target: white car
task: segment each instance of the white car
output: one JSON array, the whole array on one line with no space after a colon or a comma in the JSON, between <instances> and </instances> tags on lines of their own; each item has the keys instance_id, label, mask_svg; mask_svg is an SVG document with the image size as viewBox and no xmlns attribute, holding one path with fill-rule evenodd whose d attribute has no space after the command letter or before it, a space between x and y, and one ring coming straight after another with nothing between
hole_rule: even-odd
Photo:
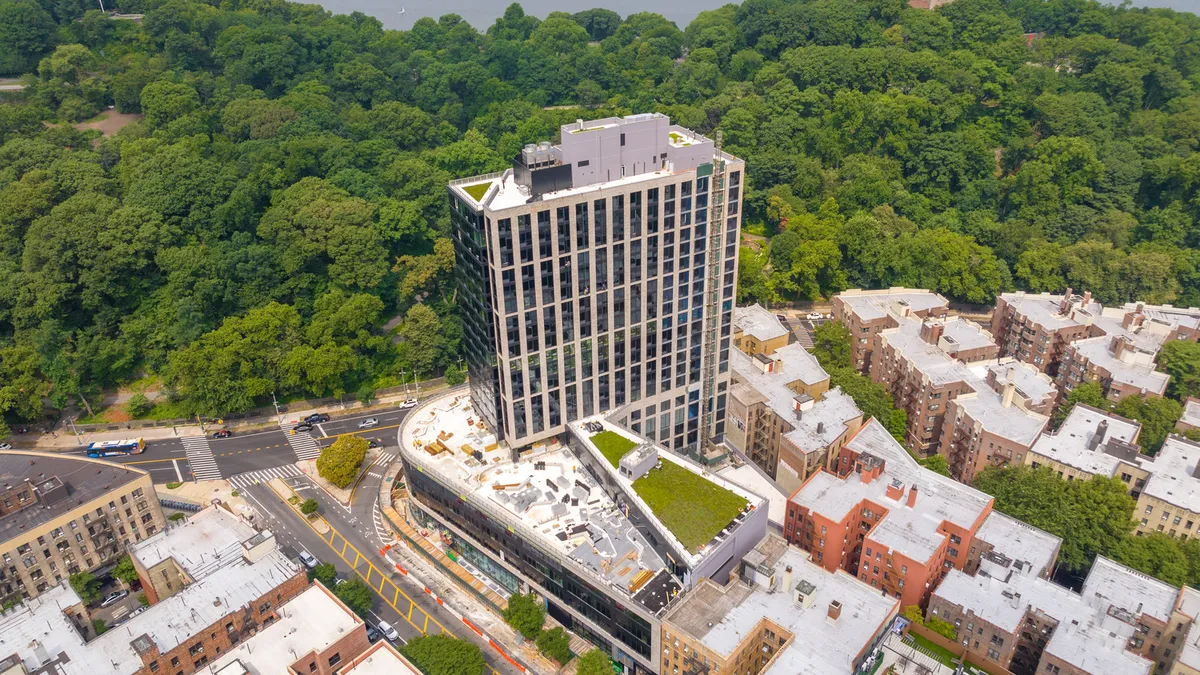
<instances>
[{"instance_id":1,"label":"white car","mask_svg":"<svg viewBox=\"0 0 1200 675\"><path fill-rule=\"evenodd\" d=\"M393 626L387 622L381 620L378 625L378 629L388 641L397 642L400 640L400 636Z\"/></svg>"},{"instance_id":2,"label":"white car","mask_svg":"<svg viewBox=\"0 0 1200 675\"><path fill-rule=\"evenodd\" d=\"M813 312L806 315L806 319L810 321L820 320L824 318L822 314L818 312Z\"/></svg>"},{"instance_id":3,"label":"white car","mask_svg":"<svg viewBox=\"0 0 1200 675\"><path fill-rule=\"evenodd\" d=\"M398 405L399 409L410 409L416 407L418 404L418 400L414 398L409 398Z\"/></svg>"},{"instance_id":4,"label":"white car","mask_svg":"<svg viewBox=\"0 0 1200 675\"><path fill-rule=\"evenodd\" d=\"M362 421L358 424L358 428L362 429L375 427L379 424L379 420L376 418L369 418Z\"/></svg>"},{"instance_id":5,"label":"white car","mask_svg":"<svg viewBox=\"0 0 1200 675\"><path fill-rule=\"evenodd\" d=\"M10 450L12 449L12 445L8 443L0 443L0 450Z\"/></svg>"},{"instance_id":6,"label":"white car","mask_svg":"<svg viewBox=\"0 0 1200 675\"><path fill-rule=\"evenodd\" d=\"M119 601L128 595L128 590L121 590L109 594L100 604L101 607L107 607Z\"/></svg>"},{"instance_id":7,"label":"white car","mask_svg":"<svg viewBox=\"0 0 1200 675\"><path fill-rule=\"evenodd\" d=\"M312 569L318 566L318 562L317 559L305 550L299 550L298 556L301 561L307 568Z\"/></svg>"}]
</instances>

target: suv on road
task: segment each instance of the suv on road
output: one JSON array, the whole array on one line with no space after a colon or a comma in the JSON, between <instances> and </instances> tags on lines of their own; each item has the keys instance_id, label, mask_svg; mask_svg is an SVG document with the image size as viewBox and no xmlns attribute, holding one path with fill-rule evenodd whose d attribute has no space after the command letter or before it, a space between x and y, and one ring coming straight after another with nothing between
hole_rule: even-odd
<instances>
[{"instance_id":1,"label":"suv on road","mask_svg":"<svg viewBox=\"0 0 1200 675\"><path fill-rule=\"evenodd\" d=\"M312 569L318 566L318 562L316 558L305 550L301 549L298 554L299 559L308 569Z\"/></svg>"},{"instance_id":2,"label":"suv on road","mask_svg":"<svg viewBox=\"0 0 1200 675\"><path fill-rule=\"evenodd\" d=\"M369 418L362 421L358 424L358 428L362 429L367 428L371 428L379 425L379 420L376 418Z\"/></svg>"},{"instance_id":3,"label":"suv on road","mask_svg":"<svg viewBox=\"0 0 1200 675\"><path fill-rule=\"evenodd\" d=\"M395 642L400 641L400 637L398 633L392 625L385 621L380 620L378 626L379 630L388 641Z\"/></svg>"},{"instance_id":4,"label":"suv on road","mask_svg":"<svg viewBox=\"0 0 1200 675\"><path fill-rule=\"evenodd\" d=\"M327 422L330 420L330 416L327 414L319 413L315 413L306 417L303 421L305 422L314 424Z\"/></svg>"},{"instance_id":5,"label":"suv on road","mask_svg":"<svg viewBox=\"0 0 1200 675\"><path fill-rule=\"evenodd\" d=\"M293 427L293 431L298 432L305 432L313 430L313 425L308 422L302 422Z\"/></svg>"},{"instance_id":6,"label":"suv on road","mask_svg":"<svg viewBox=\"0 0 1200 675\"><path fill-rule=\"evenodd\" d=\"M409 398L399 404L398 407L401 409L408 409L415 408L418 404L418 399L413 398Z\"/></svg>"}]
</instances>

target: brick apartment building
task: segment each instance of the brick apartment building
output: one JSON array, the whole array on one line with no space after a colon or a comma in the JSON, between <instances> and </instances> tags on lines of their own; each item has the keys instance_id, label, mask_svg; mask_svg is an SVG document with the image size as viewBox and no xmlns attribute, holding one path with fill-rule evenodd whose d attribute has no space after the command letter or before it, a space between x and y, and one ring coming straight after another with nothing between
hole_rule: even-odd
<instances>
[{"instance_id":1,"label":"brick apartment building","mask_svg":"<svg viewBox=\"0 0 1200 675\"><path fill-rule=\"evenodd\" d=\"M1184 404L1184 409L1180 419L1176 425L1176 429L1181 432L1194 431L1200 431L1200 399L1189 397Z\"/></svg>"},{"instance_id":2,"label":"brick apartment building","mask_svg":"<svg viewBox=\"0 0 1200 675\"><path fill-rule=\"evenodd\" d=\"M1109 399L1115 401L1127 395L1163 396L1169 377L1155 370L1157 352L1165 342L1178 339L1195 341L1200 339L1200 309L1136 303L1107 308L1092 299L1090 291L1076 296L1069 287L1063 295L1012 293L999 295L992 317L992 331L1000 345L1002 354L1030 364L1054 377L1063 396L1084 381L1098 381Z\"/></svg>"},{"instance_id":3,"label":"brick apartment building","mask_svg":"<svg viewBox=\"0 0 1200 675\"><path fill-rule=\"evenodd\" d=\"M281 607L309 588L305 571L279 550L270 531L259 532L220 507L209 507L179 525L168 528L129 549L150 605L116 629L94 636L78 596L65 582L0 616L0 635L18 650L9 658L22 663L28 672L54 672L60 675L189 675L202 670L287 614ZM329 674L331 670L311 669L305 663L302 672ZM321 621L334 621L328 611L319 616Z\"/></svg>"},{"instance_id":4,"label":"brick apartment building","mask_svg":"<svg viewBox=\"0 0 1200 675\"><path fill-rule=\"evenodd\" d=\"M898 327L900 318L933 319L944 319L948 311L948 301L938 294L924 290L895 287L890 289L876 290L851 289L834 296L832 303L832 316L847 328L851 336L853 366L861 372L866 373L872 361L873 336L886 329Z\"/></svg>"},{"instance_id":5,"label":"brick apartment building","mask_svg":"<svg viewBox=\"0 0 1200 675\"><path fill-rule=\"evenodd\" d=\"M984 381L995 392L1003 395L1008 384L1014 384L1012 403L1032 413L1049 416L1056 406L1059 394L1053 379L1033 366L1010 358L1006 358L988 366Z\"/></svg>"},{"instance_id":6,"label":"brick apartment building","mask_svg":"<svg viewBox=\"0 0 1200 675\"><path fill-rule=\"evenodd\" d=\"M997 350L989 335L974 323L961 319L916 321L903 317L897 327L884 330L873 335L872 358L869 371L872 380L883 385L893 397L896 406L908 414L907 442L920 456L928 456L938 451L943 420L948 408L948 403L957 396L973 392L984 387L973 385L981 379L970 372L963 361L981 361L994 358Z\"/></svg>"},{"instance_id":7,"label":"brick apartment building","mask_svg":"<svg viewBox=\"0 0 1200 675\"><path fill-rule=\"evenodd\" d=\"M1162 675L1175 672L1173 666L1180 659L1200 608L1200 591L1171 586L1099 556L1078 594L1051 581L1008 568L995 567L986 559L974 578L954 569L931 596L927 614L953 624L970 660L986 666L998 666L1018 675L1041 673L1064 675Z\"/></svg>"},{"instance_id":8,"label":"brick apartment building","mask_svg":"<svg viewBox=\"0 0 1200 675\"><path fill-rule=\"evenodd\" d=\"M829 570L812 562L807 554L790 546L777 535L768 534L739 564L725 584L707 578L680 599L664 617L661 627L663 651L659 673L689 673L709 675L740 675L762 673L797 675L849 675L870 671L870 659L877 646L883 641L900 609L900 603L841 570Z\"/></svg>"},{"instance_id":9,"label":"brick apartment building","mask_svg":"<svg viewBox=\"0 0 1200 675\"><path fill-rule=\"evenodd\" d=\"M877 420L872 419L843 447L836 473L820 472L813 475L789 498L783 537L811 553L813 562L829 570L843 569L888 596L900 598L902 606L923 605L949 569L975 567L983 555L1006 559L1011 564L1048 574L1057 555L1057 544L1030 545L1040 539L1032 535L979 544L976 537L992 513L992 498L962 483L922 468ZM1014 529L999 522L992 530L995 538L1002 539ZM1041 542L1051 542L1055 539L1045 534Z\"/></svg>"},{"instance_id":10,"label":"brick apartment building","mask_svg":"<svg viewBox=\"0 0 1200 675\"><path fill-rule=\"evenodd\" d=\"M36 597L76 573L91 571L114 563L125 548L159 532L166 522L155 494L149 473L139 469L78 456L21 451L4 451L0 453L0 556L0 602Z\"/></svg>"}]
</instances>

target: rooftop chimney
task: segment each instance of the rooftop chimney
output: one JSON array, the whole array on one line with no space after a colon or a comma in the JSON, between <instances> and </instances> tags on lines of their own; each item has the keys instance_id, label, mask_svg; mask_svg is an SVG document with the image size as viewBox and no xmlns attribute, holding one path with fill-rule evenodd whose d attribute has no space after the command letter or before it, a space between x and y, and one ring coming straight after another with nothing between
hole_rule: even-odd
<instances>
[{"instance_id":1,"label":"rooftop chimney","mask_svg":"<svg viewBox=\"0 0 1200 675\"><path fill-rule=\"evenodd\" d=\"M1015 383L1010 379L1005 385L1002 392L1002 406L1005 408L1011 407L1014 397L1016 389Z\"/></svg>"},{"instance_id":2,"label":"rooftop chimney","mask_svg":"<svg viewBox=\"0 0 1200 675\"><path fill-rule=\"evenodd\" d=\"M1071 303L1071 298L1073 294L1073 289L1069 287L1065 290L1063 298L1060 304L1060 313L1066 314L1070 311Z\"/></svg>"},{"instance_id":3,"label":"rooftop chimney","mask_svg":"<svg viewBox=\"0 0 1200 675\"><path fill-rule=\"evenodd\" d=\"M825 430L825 427L824 422L818 422L816 430L818 434L823 434Z\"/></svg>"},{"instance_id":4,"label":"rooftop chimney","mask_svg":"<svg viewBox=\"0 0 1200 675\"><path fill-rule=\"evenodd\" d=\"M918 489L915 484L910 487L908 494L907 501L907 505L911 508L913 508L917 499L918 493Z\"/></svg>"},{"instance_id":5,"label":"rooftop chimney","mask_svg":"<svg viewBox=\"0 0 1200 675\"><path fill-rule=\"evenodd\" d=\"M833 599L828 606L827 616L832 622L837 622L840 617L842 606L841 602Z\"/></svg>"},{"instance_id":6,"label":"rooftop chimney","mask_svg":"<svg viewBox=\"0 0 1200 675\"><path fill-rule=\"evenodd\" d=\"M1082 303L1085 307L1090 304L1092 295L1090 290L1083 292Z\"/></svg>"},{"instance_id":7,"label":"rooftop chimney","mask_svg":"<svg viewBox=\"0 0 1200 675\"><path fill-rule=\"evenodd\" d=\"M1098 425L1094 434L1088 443L1088 450L1095 450L1101 443L1104 439L1108 426L1107 420L1101 420Z\"/></svg>"},{"instance_id":8,"label":"rooftop chimney","mask_svg":"<svg viewBox=\"0 0 1200 675\"><path fill-rule=\"evenodd\" d=\"M785 569L782 581L782 591L790 594L792 590L793 569L791 565L787 565Z\"/></svg>"},{"instance_id":9,"label":"rooftop chimney","mask_svg":"<svg viewBox=\"0 0 1200 675\"><path fill-rule=\"evenodd\" d=\"M944 331L944 323L936 322L926 322L921 325L921 336L928 344L937 345Z\"/></svg>"}]
</instances>

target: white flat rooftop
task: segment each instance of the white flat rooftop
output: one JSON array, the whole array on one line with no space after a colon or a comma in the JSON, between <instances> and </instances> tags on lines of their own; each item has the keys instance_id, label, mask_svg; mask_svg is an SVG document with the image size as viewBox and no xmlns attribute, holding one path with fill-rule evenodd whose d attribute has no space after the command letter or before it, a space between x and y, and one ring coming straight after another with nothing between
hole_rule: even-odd
<instances>
[{"instance_id":1,"label":"white flat rooftop","mask_svg":"<svg viewBox=\"0 0 1200 675\"><path fill-rule=\"evenodd\" d=\"M1197 473L1200 462L1200 443L1171 434L1149 465L1143 465L1152 473L1144 486L1143 493L1194 513L1200 513L1200 478Z\"/></svg>"},{"instance_id":2,"label":"white flat rooftop","mask_svg":"<svg viewBox=\"0 0 1200 675\"><path fill-rule=\"evenodd\" d=\"M1184 424L1200 429L1200 400L1194 399L1190 399L1185 402L1183 412L1179 421Z\"/></svg>"},{"instance_id":3,"label":"white flat rooftop","mask_svg":"<svg viewBox=\"0 0 1200 675\"><path fill-rule=\"evenodd\" d=\"M381 640L373 645L365 652L356 658L346 667L339 671L339 675L422 675L420 671L401 655L387 641Z\"/></svg>"},{"instance_id":4,"label":"white flat rooftop","mask_svg":"<svg viewBox=\"0 0 1200 675\"><path fill-rule=\"evenodd\" d=\"M1051 378L1032 365L1008 358L987 365L987 370L995 373L996 381L1002 386L1008 382L1010 370L1018 394L1030 399L1034 404L1042 402L1049 398L1055 398L1058 394L1058 390Z\"/></svg>"},{"instance_id":5,"label":"white flat rooftop","mask_svg":"<svg viewBox=\"0 0 1200 675\"><path fill-rule=\"evenodd\" d=\"M285 671L287 666L313 651L323 651L364 623L318 583L312 583L310 587L277 609L279 619L219 657L208 666L208 672L215 673L236 662L250 675L274 675Z\"/></svg>"},{"instance_id":6,"label":"white flat rooftop","mask_svg":"<svg viewBox=\"0 0 1200 675\"><path fill-rule=\"evenodd\" d=\"M865 498L886 507L888 512L871 531L869 538L918 562L927 562L948 536L939 530L943 522L951 522L967 530L975 527L992 501L991 497L964 484L921 467L878 421L872 418L845 446L856 453L868 453L885 461L883 473L868 484L862 482L856 473L842 479L828 472L815 473L790 499L796 503L835 521L840 521ZM887 487L896 480L904 487L899 500L887 497ZM907 494L914 484L918 490L914 507L907 506Z\"/></svg>"},{"instance_id":7,"label":"white flat rooftop","mask_svg":"<svg viewBox=\"0 0 1200 675\"><path fill-rule=\"evenodd\" d=\"M58 665L61 675L129 674L142 667L142 661L132 642L145 636L164 654L191 638L221 618L243 608L296 574L300 568L276 547L251 564L242 555L241 542L255 535L254 529L219 507L208 507L181 524L164 530L139 544L134 552L159 554L177 548L184 560L178 560L195 580L184 589L147 608L143 613L114 627L86 644L62 611L80 601L76 593L64 584L0 616L0 653L17 653L32 671L41 667L38 647L53 655L66 654L70 662Z\"/></svg>"},{"instance_id":8,"label":"white flat rooftop","mask_svg":"<svg viewBox=\"0 0 1200 675\"><path fill-rule=\"evenodd\" d=\"M775 566L777 583L781 585L784 566L792 566L791 588L767 589L738 580L725 589L709 582L695 588L672 610L667 620L726 658L751 634L765 617L791 633L794 637L762 675L851 675L855 661L898 608L898 599L884 597L876 590L840 569L832 573L811 562L807 554L798 548L787 546ZM813 585L811 605L805 607L794 603L793 590L803 582ZM842 607L839 619L833 622L827 615L832 601L840 602Z\"/></svg>"},{"instance_id":9,"label":"white flat rooftop","mask_svg":"<svg viewBox=\"0 0 1200 675\"><path fill-rule=\"evenodd\" d=\"M1084 324L1083 320L1061 312L1061 305L1064 295L1052 295L1048 293L1036 294L1028 294L1023 291L1013 293L1005 293L1000 296L1020 314L1024 315L1028 320L1049 330L1056 330L1067 327ZM1095 319L1101 315L1102 307L1099 303L1093 302L1083 309Z\"/></svg>"},{"instance_id":10,"label":"white flat rooftop","mask_svg":"<svg viewBox=\"0 0 1200 675\"><path fill-rule=\"evenodd\" d=\"M1039 575L1053 564L1062 543L1061 538L992 509L976 534L976 538L992 545L994 550L1022 564L1022 573L1030 573L1034 576Z\"/></svg>"},{"instance_id":11,"label":"white flat rooftop","mask_svg":"<svg viewBox=\"0 0 1200 675\"><path fill-rule=\"evenodd\" d=\"M768 503L768 520L777 527L782 528L786 513L787 495L768 477L762 474L760 470L752 463L748 462L738 467L727 465L716 472L718 476L753 493L764 497Z\"/></svg>"},{"instance_id":12,"label":"white flat rooftop","mask_svg":"<svg viewBox=\"0 0 1200 675\"><path fill-rule=\"evenodd\" d=\"M898 288L876 290L866 290L856 289L846 291L838 295L860 320L867 321L881 318L890 314L897 316L904 307L913 313L948 306L948 301L940 295L927 290Z\"/></svg>"},{"instance_id":13,"label":"white flat rooftop","mask_svg":"<svg viewBox=\"0 0 1200 675\"><path fill-rule=\"evenodd\" d=\"M401 429L401 441L407 454L418 467L460 490L495 519L521 531L521 535L575 562L612 587L632 596L629 585L645 571L655 576L666 568L663 560L567 448L555 442L527 451L514 463L509 448L497 446L495 438L474 410L468 394L443 394L413 411Z\"/></svg>"},{"instance_id":14,"label":"white flat rooftop","mask_svg":"<svg viewBox=\"0 0 1200 675\"><path fill-rule=\"evenodd\" d=\"M738 306L733 309L733 323L738 330L760 341L766 341L786 336L790 332L782 324L775 315L757 303L747 306Z\"/></svg>"},{"instance_id":15,"label":"white flat rooftop","mask_svg":"<svg viewBox=\"0 0 1200 675\"><path fill-rule=\"evenodd\" d=\"M1154 364L1143 365L1128 363L1113 355L1110 349L1111 337L1107 335L1073 342L1072 347L1090 362L1103 368L1110 373L1114 382L1126 384L1159 395L1165 394L1170 375L1155 370Z\"/></svg>"},{"instance_id":16,"label":"white flat rooftop","mask_svg":"<svg viewBox=\"0 0 1200 675\"><path fill-rule=\"evenodd\" d=\"M1082 405L1076 405L1056 433L1042 434L1031 448L1031 453L1075 468L1088 474L1112 477L1118 467L1126 459L1104 452L1107 443L1111 438L1133 444L1141 428L1137 423ZM1102 421L1108 423L1103 438L1095 447L1090 447ZM1150 458L1140 454L1132 462L1143 466Z\"/></svg>"}]
</instances>

